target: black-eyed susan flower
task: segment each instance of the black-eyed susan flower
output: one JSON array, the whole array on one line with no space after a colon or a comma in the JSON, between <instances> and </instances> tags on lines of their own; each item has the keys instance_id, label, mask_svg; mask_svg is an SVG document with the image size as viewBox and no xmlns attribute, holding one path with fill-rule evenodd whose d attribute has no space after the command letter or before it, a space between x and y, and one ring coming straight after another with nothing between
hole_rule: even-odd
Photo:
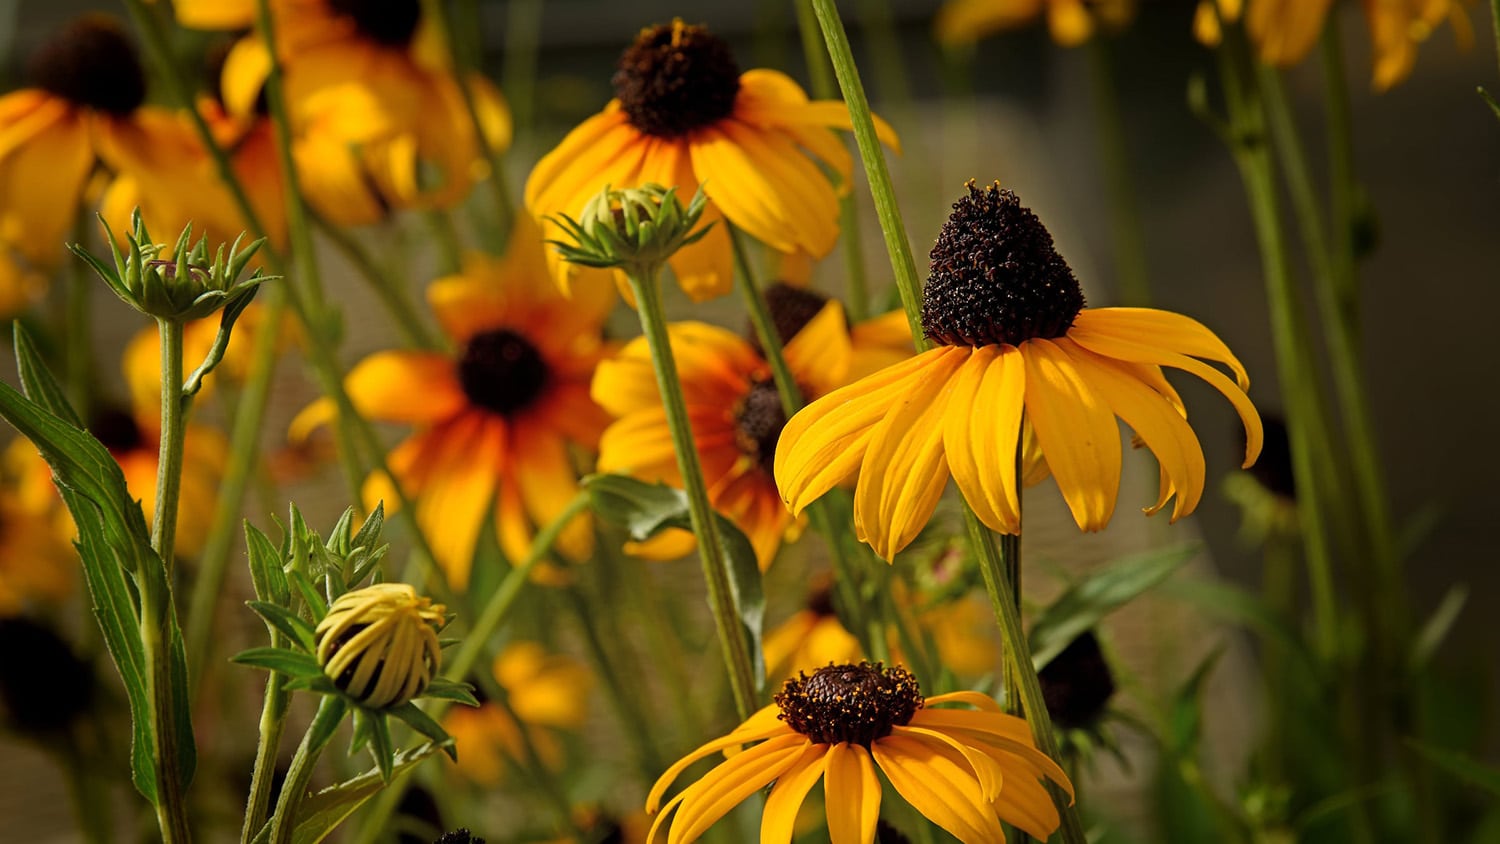
<instances>
[{"instance_id":1,"label":"black-eyed susan flower","mask_svg":"<svg viewBox=\"0 0 1500 844\"><path fill-rule=\"evenodd\" d=\"M542 244L534 225L524 220L516 225L504 259L468 255L462 272L430 283L427 300L458 353L391 350L368 356L350 371L345 386L357 410L370 419L415 426L416 430L390 453L387 464L401 482L402 493L416 500L416 516L453 586L461 589L467 582L475 546L487 512L493 512L502 548L512 561L526 557L535 524L547 524L559 515L578 491L570 444L592 451L608 419L588 394L596 363L609 352L600 330L614 298L606 272L598 271L576 283L572 298L566 300L548 280ZM555 548L575 561L589 557L594 539L588 518L581 514L564 529ZM324 398L293 420L293 439L299 439L334 415L333 404ZM383 499L389 508L397 500L385 476L375 475L365 484L364 497L370 506Z\"/></svg>"},{"instance_id":2,"label":"black-eyed susan flower","mask_svg":"<svg viewBox=\"0 0 1500 844\"><path fill-rule=\"evenodd\" d=\"M437 632L446 625L445 608L416 593L415 588L403 583L381 583L344 593L331 603L327 614L315 628L317 658L326 675L338 689L362 705L376 710L399 707L425 691L442 661Z\"/></svg>"},{"instance_id":3,"label":"black-eyed susan flower","mask_svg":"<svg viewBox=\"0 0 1500 844\"><path fill-rule=\"evenodd\" d=\"M786 418L769 366L753 344L727 329L699 322L680 322L668 326L694 440L702 463L711 504L740 528L753 543L761 569L769 566L782 542L799 534L801 526L781 503L770 465ZM591 391L595 401L617 419L600 439L599 471L628 473L643 480L679 485L682 481L646 340L639 337L597 368ZM799 291L794 305L791 293L777 293L773 318L786 343L783 355L804 396L818 397L845 383L856 351L840 304L810 291ZM632 549L646 557L663 558L681 556L694 546L689 532L672 529Z\"/></svg>"},{"instance_id":4,"label":"black-eyed susan flower","mask_svg":"<svg viewBox=\"0 0 1500 844\"><path fill-rule=\"evenodd\" d=\"M1042 781L1051 780L1071 794L1072 785L1060 767L1036 749L1031 730L1024 720L1002 713L994 700L975 692L957 692L924 699L914 678L902 668L863 663L828 666L787 682L774 701L727 735L706 743L673 765L657 782L648 796L647 811L662 810L652 829L651 840L670 817L669 844L693 842L737 804L769 785L759 838L765 844L789 843L798 811L813 786L823 781L829 839L836 844L867 844L874 839L882 796L880 773L913 808L966 844L991 844L1004 840L1003 821L1043 841L1059 826L1059 813ZM751 745L726 760L663 805L666 790L690 765L714 753ZM938 708L946 704L966 704L976 709Z\"/></svg>"},{"instance_id":5,"label":"black-eyed susan flower","mask_svg":"<svg viewBox=\"0 0 1500 844\"><path fill-rule=\"evenodd\" d=\"M704 219L710 223L722 217L778 252L823 256L832 250L838 235L838 190L816 163L821 160L847 181L853 163L845 146L828 129L850 127L846 107L835 101L810 101L794 80L776 71L761 68L742 73L727 44L704 27L677 21L646 28L624 52L612 81L616 96L601 113L584 121L534 167L525 189L525 206L539 219L575 215L607 184L623 189L652 182L686 192L701 184L710 200ZM702 241L679 251L670 262L683 289L696 301L720 295L731 287L733 268L728 232L716 224ZM896 146L895 134L881 121L876 126L885 144ZM558 261L553 266L563 284L568 266Z\"/></svg>"},{"instance_id":6,"label":"black-eyed susan flower","mask_svg":"<svg viewBox=\"0 0 1500 844\"><path fill-rule=\"evenodd\" d=\"M1134 13L1137 0L947 0L939 10L934 23L936 37L945 44L969 44L995 32L1027 26L1045 14L1051 38L1060 46L1076 46L1088 40L1101 25L1106 28L1116 28L1128 22Z\"/></svg>"},{"instance_id":7,"label":"black-eyed susan flower","mask_svg":"<svg viewBox=\"0 0 1500 844\"><path fill-rule=\"evenodd\" d=\"M560 768L565 758L556 732L578 730L587 721L593 677L584 665L569 655L551 652L537 642L519 641L507 644L493 662L493 675L506 695L510 710L480 697L480 707L449 710L442 724L463 749L456 766L459 774L478 786L495 786L504 780L509 759L524 758L522 730L526 732L542 763L552 769Z\"/></svg>"},{"instance_id":8,"label":"black-eyed susan flower","mask_svg":"<svg viewBox=\"0 0 1500 844\"><path fill-rule=\"evenodd\" d=\"M1085 309L1082 289L1039 219L997 184L981 192L970 182L968 195L956 203L931 254L931 274L923 293L922 323L935 348L834 392L810 404L785 425L775 459L775 474L785 501L795 513L857 471L854 511L856 534L886 560L908 545L930 518L951 473L976 515L993 530L1014 534L1021 530L1016 451L1022 447L1023 420L1082 531L1099 531L1110 521L1118 492L1122 456L1116 416L1128 423L1161 464L1160 497L1146 512L1155 513L1175 496L1174 520L1193 511L1202 495L1206 462L1179 395L1163 376L1162 367L1181 369L1208 382L1230 400L1247 429L1246 465L1252 464L1261 447L1261 422L1246 393L1249 381L1242 364L1212 332L1191 318L1164 311L1139 308ZM1234 372L1234 381L1198 358L1221 363Z\"/></svg>"}]
</instances>

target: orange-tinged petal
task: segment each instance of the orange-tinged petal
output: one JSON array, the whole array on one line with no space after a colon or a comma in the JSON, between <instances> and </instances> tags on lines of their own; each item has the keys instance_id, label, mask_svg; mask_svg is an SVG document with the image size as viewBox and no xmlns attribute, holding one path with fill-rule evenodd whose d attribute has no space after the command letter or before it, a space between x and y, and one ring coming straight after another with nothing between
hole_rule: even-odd
<instances>
[{"instance_id":1,"label":"orange-tinged petal","mask_svg":"<svg viewBox=\"0 0 1500 844\"><path fill-rule=\"evenodd\" d=\"M1016 474L1016 455L1021 434L1026 382L1025 365L1019 350L1009 345L993 345L977 348L955 376L950 408L943 418L944 447L949 468L965 499L986 526L1002 534L1020 533L1020 498Z\"/></svg>"},{"instance_id":2,"label":"orange-tinged petal","mask_svg":"<svg viewBox=\"0 0 1500 844\"><path fill-rule=\"evenodd\" d=\"M690 138L689 145L694 175L702 182L704 191L734 225L772 248L782 252L796 251L798 238L790 229L794 224L787 219L779 189L785 186L773 183L761 169L768 163L753 157L720 127L712 126L700 131Z\"/></svg>"},{"instance_id":3,"label":"orange-tinged petal","mask_svg":"<svg viewBox=\"0 0 1500 844\"><path fill-rule=\"evenodd\" d=\"M1082 0L1052 0L1048 6L1048 25L1051 36L1057 44L1067 47L1076 46L1087 41L1093 31L1094 25L1089 12L1084 6Z\"/></svg>"},{"instance_id":4,"label":"orange-tinged petal","mask_svg":"<svg viewBox=\"0 0 1500 844\"><path fill-rule=\"evenodd\" d=\"M57 267L67 252L63 246L81 201L86 178L96 159L85 122L75 117L66 117L50 122L0 160L0 239L7 242L38 266Z\"/></svg>"},{"instance_id":5,"label":"orange-tinged petal","mask_svg":"<svg viewBox=\"0 0 1500 844\"><path fill-rule=\"evenodd\" d=\"M1035 338L1024 342L1020 348L1026 364L1026 410L1043 453L1080 530L1092 532L1103 529L1110 520L1118 493L1121 469L1120 435L1113 411L1091 388L1070 358L1049 340Z\"/></svg>"},{"instance_id":6,"label":"orange-tinged petal","mask_svg":"<svg viewBox=\"0 0 1500 844\"><path fill-rule=\"evenodd\" d=\"M686 790L669 833L669 844L695 841L711 826L741 802L772 782L800 758L809 741L805 736L795 734L776 736L728 759Z\"/></svg>"},{"instance_id":7,"label":"orange-tinged petal","mask_svg":"<svg viewBox=\"0 0 1500 844\"><path fill-rule=\"evenodd\" d=\"M509 451L527 512L536 525L547 525L558 517L578 493L578 480L564 442L557 434L544 425L517 422L511 426L512 438ZM591 520L585 513L580 513L569 522L556 541L556 549L566 557L578 561L586 560L593 552L593 532Z\"/></svg>"},{"instance_id":8,"label":"orange-tinged petal","mask_svg":"<svg viewBox=\"0 0 1500 844\"><path fill-rule=\"evenodd\" d=\"M929 746L914 739L893 734L874 741L871 749L877 764L901 796L924 816L959 839L964 844L993 844L1004 840L1004 834L990 805L984 798L972 773Z\"/></svg>"},{"instance_id":9,"label":"orange-tinged petal","mask_svg":"<svg viewBox=\"0 0 1500 844\"><path fill-rule=\"evenodd\" d=\"M417 500L417 518L452 587L460 590L466 587L475 548L485 513L492 504L498 478L496 468L504 457L506 431L503 418L482 412L472 412L461 416L445 427L440 450L434 457L428 480Z\"/></svg>"},{"instance_id":10,"label":"orange-tinged petal","mask_svg":"<svg viewBox=\"0 0 1500 844\"><path fill-rule=\"evenodd\" d=\"M645 808L647 812L657 812L667 789L684 771L699 760L720 751L781 734L788 736L796 735L784 723L777 719L780 709L773 704L764 707L733 732L705 743L680 759L659 777L648 794Z\"/></svg>"},{"instance_id":11,"label":"orange-tinged petal","mask_svg":"<svg viewBox=\"0 0 1500 844\"><path fill-rule=\"evenodd\" d=\"M874 841L881 799L881 786L869 753L863 746L842 742L830 747L827 754L825 787L826 795L826 814L831 844L864 844Z\"/></svg>"},{"instance_id":12,"label":"orange-tinged petal","mask_svg":"<svg viewBox=\"0 0 1500 844\"><path fill-rule=\"evenodd\" d=\"M378 420L409 424L431 424L453 416L468 407L468 400L455 374L453 361L448 356L438 353L407 351L387 351L374 354L364 359L351 370L346 379L346 387L351 401L360 414Z\"/></svg>"},{"instance_id":13,"label":"orange-tinged petal","mask_svg":"<svg viewBox=\"0 0 1500 844\"><path fill-rule=\"evenodd\" d=\"M766 800L760 828L760 844L790 844L798 812L811 789L824 775L829 745L809 743L800 756L777 780Z\"/></svg>"}]
</instances>

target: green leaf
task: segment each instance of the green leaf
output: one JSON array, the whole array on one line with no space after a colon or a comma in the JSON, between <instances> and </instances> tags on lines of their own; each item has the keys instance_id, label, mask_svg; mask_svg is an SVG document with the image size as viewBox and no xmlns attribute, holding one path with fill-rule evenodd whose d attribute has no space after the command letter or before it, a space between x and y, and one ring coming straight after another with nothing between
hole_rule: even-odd
<instances>
[{"instance_id":1,"label":"green leaf","mask_svg":"<svg viewBox=\"0 0 1500 844\"><path fill-rule=\"evenodd\" d=\"M382 778L385 782L389 782L393 774L393 766L394 748L387 719L381 715L373 715L369 717L371 726L371 742L370 749Z\"/></svg>"},{"instance_id":2,"label":"green leaf","mask_svg":"<svg viewBox=\"0 0 1500 844\"><path fill-rule=\"evenodd\" d=\"M268 625L281 632L309 653L316 651L314 628L307 622L288 609L271 603L260 601L250 601L245 604L256 612Z\"/></svg>"},{"instance_id":3,"label":"green leaf","mask_svg":"<svg viewBox=\"0 0 1500 844\"><path fill-rule=\"evenodd\" d=\"M1455 584L1449 588L1443 599L1419 632L1412 646L1409 665L1414 674L1427 666L1448 635L1470 596L1468 586L1461 584Z\"/></svg>"},{"instance_id":4,"label":"green leaf","mask_svg":"<svg viewBox=\"0 0 1500 844\"><path fill-rule=\"evenodd\" d=\"M85 426L69 403L61 386L52 377L30 335L21 323L17 322L14 326L13 336L14 348L23 391L28 397L63 421L80 430Z\"/></svg>"},{"instance_id":5,"label":"green leaf","mask_svg":"<svg viewBox=\"0 0 1500 844\"><path fill-rule=\"evenodd\" d=\"M1467 754L1418 741L1414 739L1407 739L1406 744L1438 768L1466 783L1500 797L1500 769L1483 764Z\"/></svg>"},{"instance_id":6,"label":"green leaf","mask_svg":"<svg viewBox=\"0 0 1500 844\"><path fill-rule=\"evenodd\" d=\"M473 693L473 687L467 683L457 682L444 678L438 677L433 679L427 688L423 693L423 697L447 700L457 702L476 707L481 705Z\"/></svg>"},{"instance_id":7,"label":"green leaf","mask_svg":"<svg viewBox=\"0 0 1500 844\"><path fill-rule=\"evenodd\" d=\"M356 707L352 718L353 728L348 753L351 757L368 744L372 737L374 717L364 710Z\"/></svg>"},{"instance_id":8,"label":"green leaf","mask_svg":"<svg viewBox=\"0 0 1500 844\"><path fill-rule=\"evenodd\" d=\"M322 594L304 572L295 569L288 573L289 579L303 599L313 611L315 619L323 619L328 613L328 606Z\"/></svg>"},{"instance_id":9,"label":"green leaf","mask_svg":"<svg viewBox=\"0 0 1500 844\"><path fill-rule=\"evenodd\" d=\"M293 844L318 844L363 804L386 786L387 780L377 768L311 796L303 801L293 835ZM391 776L405 772L442 748L438 743L427 743L408 751L396 754L391 770ZM261 843L268 838L269 825L254 840Z\"/></svg>"},{"instance_id":10,"label":"green leaf","mask_svg":"<svg viewBox=\"0 0 1500 844\"><path fill-rule=\"evenodd\" d=\"M1197 553L1196 546L1180 546L1126 557L1112 563L1066 590L1034 620L1028 636L1034 664L1039 671L1078 636L1095 627L1104 617L1167 578Z\"/></svg>"},{"instance_id":11,"label":"green leaf","mask_svg":"<svg viewBox=\"0 0 1500 844\"><path fill-rule=\"evenodd\" d=\"M666 528L693 530L686 493L659 483L649 484L624 475L589 475L581 483L589 494L592 509L604 521L622 528L636 541L645 541ZM747 637L758 691L763 690L765 674L763 635L765 600L761 575L753 547L738 526L718 513L714 513L722 553L729 564L731 598Z\"/></svg>"},{"instance_id":12,"label":"green leaf","mask_svg":"<svg viewBox=\"0 0 1500 844\"><path fill-rule=\"evenodd\" d=\"M282 607L290 607L290 588L283 566L283 555L262 532L246 522L245 529L250 571L255 592L260 601Z\"/></svg>"},{"instance_id":13,"label":"green leaf","mask_svg":"<svg viewBox=\"0 0 1500 844\"><path fill-rule=\"evenodd\" d=\"M1277 613L1256 596L1237 586L1194 578L1182 578L1164 583L1157 593L1187 603L1213 617L1246 625L1262 635L1271 645L1280 647L1292 659L1290 664L1295 666L1309 678L1319 678L1321 674L1315 661L1291 626Z\"/></svg>"},{"instance_id":14,"label":"green leaf","mask_svg":"<svg viewBox=\"0 0 1500 844\"><path fill-rule=\"evenodd\" d=\"M231 661L240 664L270 670L290 677L308 679L323 676L323 672L316 659L308 654L302 654L282 648L260 647L245 650L234 656Z\"/></svg>"},{"instance_id":15,"label":"green leaf","mask_svg":"<svg viewBox=\"0 0 1500 844\"><path fill-rule=\"evenodd\" d=\"M451 738L441 726L419 707L409 701L401 706L386 710L388 714L401 720L417 732L440 744L446 743L445 752L456 761L457 753Z\"/></svg>"}]
</instances>

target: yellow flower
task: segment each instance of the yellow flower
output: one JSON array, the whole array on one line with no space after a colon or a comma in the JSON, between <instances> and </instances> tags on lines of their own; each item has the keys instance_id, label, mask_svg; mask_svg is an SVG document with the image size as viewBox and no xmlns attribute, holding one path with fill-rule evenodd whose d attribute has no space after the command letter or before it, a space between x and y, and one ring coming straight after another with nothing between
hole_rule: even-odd
<instances>
[{"instance_id":1,"label":"yellow flower","mask_svg":"<svg viewBox=\"0 0 1500 844\"><path fill-rule=\"evenodd\" d=\"M446 624L444 605L433 605L429 598L418 596L414 588L404 583L381 583L344 593L330 605L328 614L316 625L317 657L326 674L344 694L375 710L401 706L424 691L441 664L441 651L437 634Z\"/></svg>"},{"instance_id":2,"label":"yellow flower","mask_svg":"<svg viewBox=\"0 0 1500 844\"><path fill-rule=\"evenodd\" d=\"M9 319L23 312L40 299L45 290L48 280L46 274L39 272L9 244L0 239L0 319Z\"/></svg>"},{"instance_id":3,"label":"yellow flower","mask_svg":"<svg viewBox=\"0 0 1500 844\"><path fill-rule=\"evenodd\" d=\"M864 656L859 642L840 622L833 607L830 586L825 582L808 596L805 606L764 637L764 651L768 678L778 683L796 676L800 671L813 670L829 664L856 662Z\"/></svg>"},{"instance_id":4,"label":"yellow flower","mask_svg":"<svg viewBox=\"0 0 1500 844\"><path fill-rule=\"evenodd\" d=\"M741 74L727 44L704 28L677 21L645 29L623 54L613 80L616 96L601 112L580 124L534 167L525 189L525 205L538 220L563 214L577 218L587 202L608 185L623 189L653 182L689 194L701 184L710 200L703 221L725 219L780 253L806 252L819 258L832 250L838 235L838 193L846 187L852 164L847 148L827 129L850 127L847 111L839 101L811 101L792 79L774 70L758 69ZM726 293L732 281L732 256L726 227L716 224L702 240L677 252L670 263L683 289L696 301ZM832 184L814 159L821 159L844 180L838 187ZM883 142L894 147L898 142L888 125L876 122ZM552 266L565 289L568 267L554 258ZM546 221L548 238L558 239L562 231Z\"/></svg>"},{"instance_id":5,"label":"yellow flower","mask_svg":"<svg viewBox=\"0 0 1500 844\"><path fill-rule=\"evenodd\" d=\"M50 500L37 501L20 488L28 479L6 474L0 487L0 618L16 615L33 602L56 603L68 597L72 592L77 559L65 533L60 532L55 492ZM7 452L7 463L15 462L8 454L21 447L35 456L35 448L28 442L18 440Z\"/></svg>"},{"instance_id":6,"label":"yellow flower","mask_svg":"<svg viewBox=\"0 0 1500 844\"><path fill-rule=\"evenodd\" d=\"M794 539L801 527L782 504L771 471L771 459L786 416L768 366L756 346L725 329L700 322L680 322L668 327L695 442L702 462L712 506L746 532L763 570L769 566L784 539ZM646 341L642 336L626 345L615 357L600 364L591 387L594 400L616 418L600 440L599 471L627 473L644 480L680 485L681 478ZM855 352L840 304L808 291L796 291L797 305L790 304L791 294L776 293L772 300L778 331L786 343L784 353L789 369L805 396L814 399L845 383ZM644 556L663 560L684 555L695 546L687 531L673 530L632 549Z\"/></svg>"},{"instance_id":7,"label":"yellow flower","mask_svg":"<svg viewBox=\"0 0 1500 844\"><path fill-rule=\"evenodd\" d=\"M1045 12L1051 37L1058 45L1071 47L1082 44L1093 35L1098 24L1111 28L1122 27L1134 15L1136 0L947 0L939 10L934 25L937 38L943 43L950 45L970 44L994 32L1027 26Z\"/></svg>"},{"instance_id":8,"label":"yellow flower","mask_svg":"<svg viewBox=\"0 0 1500 844\"><path fill-rule=\"evenodd\" d=\"M132 47L118 23L105 15L86 15L67 26L33 55L29 74L35 86L0 96L0 251L17 251L37 270L57 267L84 196L87 180L100 160L149 149L158 141L155 120L141 120L142 115L159 115L159 111L142 107L146 91L145 76Z\"/></svg>"},{"instance_id":9,"label":"yellow flower","mask_svg":"<svg viewBox=\"0 0 1500 844\"><path fill-rule=\"evenodd\" d=\"M551 730L575 730L586 722L592 678L586 667L568 655L548 653L542 645L532 642L512 642L494 660L493 673L521 724L517 724L501 705L485 702L478 708L461 707L450 710L444 720L444 728L454 737L460 749L457 769L468 781L489 787L503 781L507 759L520 758L523 754L521 730L524 726L545 765L555 768L562 764L562 749Z\"/></svg>"},{"instance_id":10,"label":"yellow flower","mask_svg":"<svg viewBox=\"0 0 1500 844\"><path fill-rule=\"evenodd\" d=\"M1122 458L1116 415L1131 426L1161 464L1160 499L1145 512L1154 513L1175 495L1174 519L1194 511L1206 482L1204 456L1179 395L1162 374L1162 366L1182 369L1208 382L1231 400L1247 431L1246 466L1260 451L1262 431L1258 414L1246 395L1249 380L1239 361L1212 332L1189 318L1165 311L1137 308L1086 309L1079 284L1039 220L1009 192L994 186L981 193L970 183L935 244L921 312L926 335L941 345L814 401L787 423L775 456L775 474L785 501L795 513L858 470L854 514L856 534L887 561L911 542L931 516L951 472L965 498L987 527L1003 533L1020 532L1020 510L1016 455L1025 429L1034 437L1080 529L1095 532L1109 523L1118 493ZM1235 382L1197 358L1223 363L1234 372Z\"/></svg>"},{"instance_id":11,"label":"yellow flower","mask_svg":"<svg viewBox=\"0 0 1500 844\"><path fill-rule=\"evenodd\" d=\"M346 225L373 223L385 218L392 208L450 207L463 199L474 184L489 174L459 83L447 67L434 31L424 20L418 0L335 2L331 0L273 0L271 5L277 28L277 53L283 66L286 98L296 140L294 154L302 185L314 207L329 220ZM246 118L253 113L270 67L270 51L254 34L237 42L226 59L221 93L229 112ZM487 143L498 150L508 146L511 132L509 113L497 90L477 74L468 81ZM227 13L206 13L200 3L189 3L185 18L195 25L221 27L243 17L243 3Z\"/></svg>"},{"instance_id":12,"label":"yellow flower","mask_svg":"<svg viewBox=\"0 0 1500 844\"><path fill-rule=\"evenodd\" d=\"M416 500L416 517L455 589L467 583L474 550L487 511L493 510L502 548L512 561L519 562L531 547L532 525L552 522L577 493L577 478L568 448L570 443L593 450L608 419L588 395L596 364L608 351L600 330L614 299L607 273L595 271L565 300L548 281L542 243L533 224L518 222L503 260L476 254L467 257L463 273L433 281L426 294L440 324L459 349L457 356L427 351L384 351L365 358L348 374L345 387L360 414L376 420L416 426L416 431L389 454L388 463L406 495ZM557 542L558 551L578 561L591 555L593 536L590 521L582 514L567 526ZM333 404L324 398L304 411L293 423L294 441L333 416ZM397 502L384 476L372 476L363 489L367 508L383 499L389 510Z\"/></svg>"},{"instance_id":13,"label":"yellow flower","mask_svg":"<svg viewBox=\"0 0 1500 844\"><path fill-rule=\"evenodd\" d=\"M913 808L966 844L991 844L1005 840L1002 820L1043 841L1059 826L1059 814L1041 780L1050 779L1072 794L1072 785L1061 767L1037 750L1027 722L1003 713L994 701L976 692L959 692L923 699L915 679L902 668L863 663L829 666L787 682L771 706L765 707L727 735L703 745L673 765L648 794L647 811L663 810L651 830L651 841L675 809L667 842L677 844L694 841L738 803L774 783L766 800L761 826L761 844L789 843L798 811L813 786L824 780L828 833L832 844L864 844L873 840L883 792L876 768ZM680 774L699 759L757 742L722 763L662 806L665 791ZM948 703L968 704L979 711L935 707Z\"/></svg>"}]
</instances>

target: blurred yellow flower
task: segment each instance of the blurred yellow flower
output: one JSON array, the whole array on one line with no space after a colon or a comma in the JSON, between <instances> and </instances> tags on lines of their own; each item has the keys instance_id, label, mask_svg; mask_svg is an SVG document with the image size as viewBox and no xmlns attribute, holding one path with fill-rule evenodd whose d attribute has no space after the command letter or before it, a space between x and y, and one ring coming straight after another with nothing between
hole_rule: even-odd
<instances>
[{"instance_id":1,"label":"blurred yellow flower","mask_svg":"<svg viewBox=\"0 0 1500 844\"><path fill-rule=\"evenodd\" d=\"M534 525L550 523L576 495L577 481L569 444L593 450L608 418L589 396L589 384L599 360L609 351L600 331L614 300L609 274L599 270L579 279L571 299L565 299L548 280L542 243L534 226L525 218L516 224L503 260L471 253L461 273L431 282L426 296L441 326L459 350L457 355L427 351L385 351L369 356L354 367L345 380L349 396L361 414L375 420L416 426L416 430L388 455L388 466L400 479L402 491L416 501L416 516L453 588L467 585L474 550L487 513L493 511L502 549L516 563L529 551ZM556 548L574 561L589 557L594 539L590 519L582 513L561 532ZM335 414L333 403L324 398L303 411L293 423L293 440L299 440ZM363 494L367 508L383 499L388 511L397 504L388 479L377 474L366 482Z\"/></svg>"},{"instance_id":2,"label":"blurred yellow flower","mask_svg":"<svg viewBox=\"0 0 1500 844\"><path fill-rule=\"evenodd\" d=\"M1045 13L1051 38L1060 46L1077 46L1088 40L1100 25L1112 29L1124 26L1134 14L1137 0L947 0L939 10L934 23L935 32L939 41L949 45L970 44L996 32L1027 26Z\"/></svg>"},{"instance_id":3,"label":"blurred yellow flower","mask_svg":"<svg viewBox=\"0 0 1500 844\"><path fill-rule=\"evenodd\" d=\"M48 279L46 274L35 270L28 261L6 242L0 240L0 319L8 319L22 313L39 300L45 291Z\"/></svg>"},{"instance_id":4,"label":"blurred yellow flower","mask_svg":"<svg viewBox=\"0 0 1500 844\"><path fill-rule=\"evenodd\" d=\"M701 184L710 201L703 218L706 223L724 218L778 252L826 255L838 240L839 192L847 188L852 162L845 145L827 129L850 127L845 105L835 101L810 101L795 81L780 72L758 68L742 74L726 43L705 28L678 21L646 28L622 55L613 82L616 95L600 113L584 121L534 167L525 187L525 205L545 226L549 239L562 234L547 218L564 214L577 219L586 203L608 185L623 189L654 182L689 196ZM670 262L681 288L696 301L727 293L733 278L732 256L726 227L716 224L702 240L678 251ZM876 120L881 139L893 148L899 143L887 124ZM827 164L842 180L838 186L830 182L816 160ZM560 275L572 271L554 257L553 270Z\"/></svg>"},{"instance_id":5,"label":"blurred yellow flower","mask_svg":"<svg viewBox=\"0 0 1500 844\"><path fill-rule=\"evenodd\" d=\"M813 671L829 664L856 662L864 657L859 641L840 623L833 606L830 586L825 584L815 589L808 597L805 606L780 625L766 634L763 645L768 678L774 686L794 677L800 671Z\"/></svg>"},{"instance_id":6,"label":"blurred yellow flower","mask_svg":"<svg viewBox=\"0 0 1500 844\"><path fill-rule=\"evenodd\" d=\"M6 449L5 471L0 476L0 617L13 616L34 603L57 603L68 597L74 588L77 557L60 522L61 509L55 492L40 500L20 487L29 480L10 471L12 466L25 464L25 452L41 462L29 440L19 439Z\"/></svg>"},{"instance_id":7,"label":"blurred yellow flower","mask_svg":"<svg viewBox=\"0 0 1500 844\"><path fill-rule=\"evenodd\" d=\"M998 184L980 193L970 181L968 195L957 203L932 252L931 276L924 290L922 319L927 336L940 345L810 403L787 423L775 455L775 474L785 501L795 514L856 471L855 534L888 561L912 541L929 520L951 474L976 514L992 531L1020 532L1019 482L1032 471L1017 466L1025 419L1080 529L1100 531L1112 517L1120 483L1121 449L1116 417L1126 420L1158 458L1161 473L1160 498L1145 512L1154 513L1175 496L1174 520L1195 510L1205 483L1205 460L1181 399L1162 374L1161 366L1182 369L1205 380L1232 401L1247 431L1246 466L1259 454L1263 429L1246 392L1249 380L1239 361L1212 332L1189 318L1164 311L1136 308L1085 309L1081 288L1039 220ZM1197 358L1223 363L1237 376L1235 382Z\"/></svg>"}]
</instances>

